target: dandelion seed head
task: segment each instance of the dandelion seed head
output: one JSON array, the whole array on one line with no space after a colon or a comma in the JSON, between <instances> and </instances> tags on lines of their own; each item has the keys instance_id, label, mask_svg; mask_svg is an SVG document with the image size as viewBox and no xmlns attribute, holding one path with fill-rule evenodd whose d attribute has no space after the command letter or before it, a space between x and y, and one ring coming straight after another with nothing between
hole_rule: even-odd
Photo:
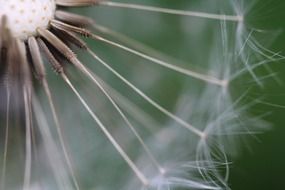
<instances>
[{"instance_id":1,"label":"dandelion seed head","mask_svg":"<svg viewBox=\"0 0 285 190\"><path fill-rule=\"evenodd\" d=\"M174 189L228 189L229 163L236 139L240 134L249 133L252 125L258 129L265 125L257 118L247 118L247 110L251 105L243 105L241 101L247 93L236 99L231 89L235 88L233 80L240 79L242 74L248 71L257 80L253 69L268 62L256 58L256 53L260 53L253 36L254 30L246 27L246 18L240 2L232 1L233 7L228 10L227 3L222 8L213 6L207 2L202 9L191 6L178 10L167 7L156 7L148 5L95 0L0 0L0 78L0 103L5 102L0 107L0 124L4 123L5 135L3 145L2 177L0 175L0 189L17 186L24 190L49 189L60 189L81 190L90 187L100 189L117 189L167 190ZM108 27L97 24L99 17L87 17L71 11L68 7L90 7L94 5L128 9L151 12L151 20L162 21L161 13L183 21L181 27L189 39L190 45L181 45L183 49L190 49L184 61L164 54ZM137 56L122 64L115 56L109 60L101 54L104 47L97 49L91 45L89 40L109 46L110 52L120 50L128 56ZM19 146L25 145L20 157L12 155L11 137L19 138L10 130L15 126L25 130L20 136ZM152 25L143 14L135 24L147 21L151 35L158 32L156 26ZM174 45L180 41L178 31L168 43L174 51L181 51ZM22 167L18 172L8 164L14 165L10 158L15 158ZM92 58L88 64L82 56L77 56L79 50ZM57 75L51 75L49 68L53 69ZM15 180L17 172L22 179ZM126 65L139 60L130 67ZM168 97L172 99L170 103L165 101ZM107 17L113 18L110 10ZM133 72L126 68L135 68ZM165 80L166 76L174 77ZM259 64L252 65L255 60ZM164 83L168 90L164 91ZM155 95L158 90L160 96Z\"/></svg>"},{"instance_id":2,"label":"dandelion seed head","mask_svg":"<svg viewBox=\"0 0 285 190\"><path fill-rule=\"evenodd\" d=\"M4 0L0 0L0 18L4 15L8 18L8 25L14 37L22 39L26 39L31 36L37 35L37 29L42 28L46 29L49 25L49 21L54 17L55 8L56 8L54 0L8 0L10 1Z\"/></svg>"}]
</instances>

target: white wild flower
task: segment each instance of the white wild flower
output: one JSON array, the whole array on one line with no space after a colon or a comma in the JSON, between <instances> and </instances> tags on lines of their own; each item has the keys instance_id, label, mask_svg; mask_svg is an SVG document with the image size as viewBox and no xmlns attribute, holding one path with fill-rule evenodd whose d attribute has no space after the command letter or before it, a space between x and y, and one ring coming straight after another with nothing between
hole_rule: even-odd
<instances>
[{"instance_id":1,"label":"white wild flower","mask_svg":"<svg viewBox=\"0 0 285 190\"><path fill-rule=\"evenodd\" d=\"M182 189L229 189L228 183L230 156L234 154L241 135L257 132L267 127L262 117L250 116L246 111L254 104L246 101L247 91L238 94L235 89L245 83L244 78L261 86L263 78L256 73L256 69L269 63L284 58L263 46L254 35L260 31L247 24L247 16L253 5L246 1L230 0L226 1L193 1L181 0L184 9L174 9L175 2L156 7L154 1L137 1L73 0L0 0L0 87L1 161L0 189L22 189L26 190L49 189L69 190L102 189L154 189L159 190ZM147 41L156 38L161 38L161 43L166 44L164 54L135 40L137 33ZM86 11L87 17L79 14L77 7L90 7ZM109 28L107 20L110 26L125 30L127 36ZM184 60L174 59L174 54ZM156 26L162 22L161 28Z\"/></svg>"}]
</instances>

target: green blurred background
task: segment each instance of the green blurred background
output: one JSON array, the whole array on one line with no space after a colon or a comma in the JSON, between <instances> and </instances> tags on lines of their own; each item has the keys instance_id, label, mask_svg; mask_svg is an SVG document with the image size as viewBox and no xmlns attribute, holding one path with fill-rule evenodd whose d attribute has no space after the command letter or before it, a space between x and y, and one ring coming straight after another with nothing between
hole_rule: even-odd
<instances>
[{"instance_id":1,"label":"green blurred background","mask_svg":"<svg viewBox=\"0 0 285 190\"><path fill-rule=\"evenodd\" d=\"M257 111L266 111L271 113L264 119L272 124L272 128L268 131L260 135L256 135L257 139L251 139L248 144L243 150L238 158L233 163L233 167L231 173L230 182L232 189L267 190L277 190L285 189L285 130L284 126L285 122L285 111L284 107L285 103L285 87L284 85L285 77L284 73L285 69L285 61L270 63L270 66L277 75L280 81L280 83L271 80L268 81L263 89L255 89L253 92L265 97L265 102L274 104L272 106L263 104L260 104L252 110L253 114ZM250 25L262 29L269 31L279 31L278 35L274 38L272 44L268 47L275 52L280 52L283 56L285 52L285 31L284 33L285 25L285 2L281 0L259 0L253 7L252 11L248 16Z\"/></svg>"}]
</instances>

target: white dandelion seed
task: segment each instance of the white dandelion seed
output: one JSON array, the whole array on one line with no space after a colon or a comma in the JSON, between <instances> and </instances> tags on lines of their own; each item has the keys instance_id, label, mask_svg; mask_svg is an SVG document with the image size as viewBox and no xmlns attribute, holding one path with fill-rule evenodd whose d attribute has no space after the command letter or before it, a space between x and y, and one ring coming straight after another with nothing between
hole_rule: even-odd
<instances>
[{"instance_id":1,"label":"white dandelion seed","mask_svg":"<svg viewBox=\"0 0 285 190\"><path fill-rule=\"evenodd\" d=\"M209 2L203 11L194 11L195 4L187 1L184 5L192 9L176 9L136 3L128 3L98 0L0 0L0 81L0 113L2 147L1 189L22 189L26 190L39 189L150 189L165 190L178 188L193 189L227 189L229 174L229 155L236 141L233 137L243 134L253 134L268 126L259 118L254 118L245 114L252 104L243 104L246 92L236 99L232 97L231 87L244 73L249 73L257 84L262 86L262 79L254 70L284 57L263 47L253 35L259 30L246 26L246 16L250 8L244 9L246 2L229 0L220 7L214 6L215 2ZM70 7L94 6L108 11L109 15L114 10L131 10L142 17L162 15L180 19L178 25L194 43L190 45L193 69L188 64L161 53L129 37L96 22L91 18L71 12ZM115 58L117 53L128 54L128 65L115 59L115 64L102 54L103 49L113 50ZM157 87L153 90L160 95L159 99L149 90L156 85L165 85L164 80L169 81L167 89L162 92ZM172 108L162 102L172 94L178 96ZM86 37L103 48L96 50ZM125 73L124 67L129 68L131 72ZM180 91L173 93L170 86ZM212 42L201 43L207 38ZM77 56L74 52L85 52ZM197 68L205 68L201 73ZM177 38L174 33L170 38ZM176 87L175 80L180 80ZM142 27L139 22L136 27Z\"/></svg>"}]
</instances>

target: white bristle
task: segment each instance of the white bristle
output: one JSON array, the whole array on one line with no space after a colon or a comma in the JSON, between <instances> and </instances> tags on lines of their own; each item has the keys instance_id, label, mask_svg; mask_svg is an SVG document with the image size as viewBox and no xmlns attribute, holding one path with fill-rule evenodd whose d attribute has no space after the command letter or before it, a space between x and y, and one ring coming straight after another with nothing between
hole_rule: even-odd
<instances>
[{"instance_id":1,"label":"white bristle","mask_svg":"<svg viewBox=\"0 0 285 190\"><path fill-rule=\"evenodd\" d=\"M0 16L6 15L8 19L8 25L11 30L14 37L22 39L26 39L30 36L36 35L37 28L47 28L50 20L54 17L55 7L55 0L0 0Z\"/></svg>"}]
</instances>

